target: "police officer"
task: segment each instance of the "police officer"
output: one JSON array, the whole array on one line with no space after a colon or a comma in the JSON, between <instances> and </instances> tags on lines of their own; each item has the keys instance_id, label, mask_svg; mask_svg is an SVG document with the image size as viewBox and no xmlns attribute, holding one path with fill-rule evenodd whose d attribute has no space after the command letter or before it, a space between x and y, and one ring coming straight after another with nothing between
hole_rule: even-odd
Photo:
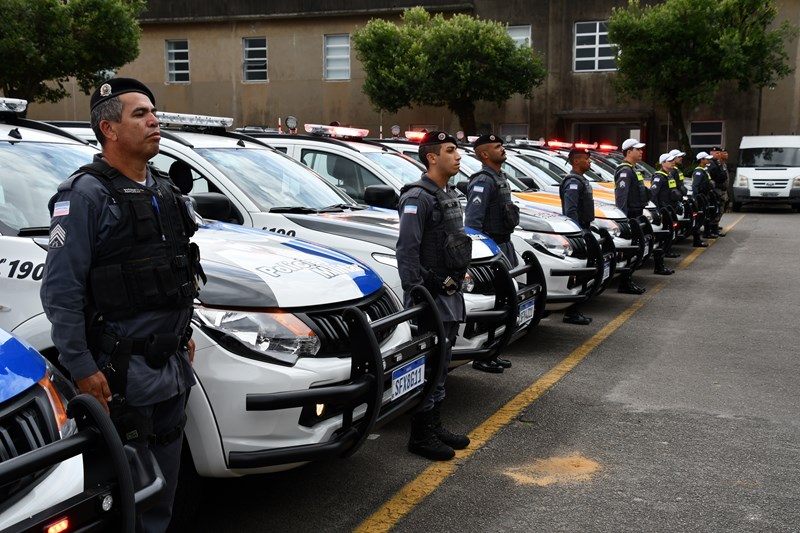
<instances>
[{"instance_id":1,"label":"police officer","mask_svg":"<svg viewBox=\"0 0 800 533\"><path fill-rule=\"evenodd\" d=\"M591 223L594 219L594 203L591 183L584 177L584 173L591 168L590 153L586 148L572 148L568 154L568 161L572 167L571 173L566 174L559 187L563 215L572 220L585 231L590 231ZM592 319L583 315L580 311L579 303L575 303L566 310L562 320L566 323L581 325L587 325L591 323Z\"/></svg>"},{"instance_id":2,"label":"police officer","mask_svg":"<svg viewBox=\"0 0 800 533\"><path fill-rule=\"evenodd\" d=\"M707 171L713 182L714 186L713 192L717 207L716 214L711 227L711 232L716 237L724 237L726 234L720 230L720 221L728 201L728 186L729 178L727 170L727 166L723 160L724 149L718 146L713 146L710 151L711 159L707 168Z\"/></svg>"},{"instance_id":3,"label":"police officer","mask_svg":"<svg viewBox=\"0 0 800 533\"><path fill-rule=\"evenodd\" d=\"M617 168L614 175L615 187L615 204L630 220L642 215L648 200L648 191L644 184L642 175L634 169L634 165L642 160L642 149L645 145L636 139L630 138L624 141L621 146L624 160ZM633 272L629 272L622 277L618 290L620 292L630 294L642 294L647 290L632 281Z\"/></svg>"},{"instance_id":4,"label":"police officer","mask_svg":"<svg viewBox=\"0 0 800 533\"><path fill-rule=\"evenodd\" d=\"M464 321L466 316L461 286L471 259L471 239L464 233L463 212L454 189L448 186L448 180L459 171L460 159L456 139L443 130L425 133L419 148L419 156L426 168L420 180L402 187L399 204L400 226L396 250L398 266L406 306L412 305L410 292L413 287L423 285L431 292L442 318L448 343L445 360L440 363L441 372L435 378L435 389L432 396L413 417L408 448L411 452L433 460L448 460L455 456L454 449L462 449L469 445L469 437L447 431L441 424L440 409L445 396L445 382L459 323Z\"/></svg>"},{"instance_id":5,"label":"police officer","mask_svg":"<svg viewBox=\"0 0 800 533\"><path fill-rule=\"evenodd\" d=\"M45 312L52 325L52 338L64 365L82 392L94 396L109 412L124 443L151 450L168 484L165 496L152 508L137 516L137 531L165 531L169 523L179 468L187 395L194 381L190 362L195 351L189 326L193 301L198 292L196 276L202 276L197 247L188 240L196 229L190 203L167 178L146 165L159 151L160 136L154 96L146 86L134 79L114 78L101 85L91 96L91 124L103 152L61 184L50 202L51 219L49 248L40 295Z\"/></svg>"},{"instance_id":6,"label":"police officer","mask_svg":"<svg viewBox=\"0 0 800 533\"><path fill-rule=\"evenodd\" d=\"M670 173L670 177L675 180L678 189L683 197L688 196L689 192L685 184L683 164L686 153L676 149L674 149L669 152L670 156L675 156L675 163L674 167ZM701 239L700 229L696 222L692 230L693 236L693 247L708 247L707 243ZM683 206L681 206L679 213L683 210Z\"/></svg>"},{"instance_id":7,"label":"police officer","mask_svg":"<svg viewBox=\"0 0 800 533\"><path fill-rule=\"evenodd\" d=\"M681 206L682 194L678 187L677 181L674 177L672 172L675 166L675 156L670 153L664 153L659 157L660 169L654 173L651 179L651 184L650 191L652 200L660 214L664 209L668 209L676 214L682 211L682 204ZM675 258L681 255L671 251L672 242L670 241L663 251L664 257L668 257ZM656 263L655 274L665 274L666 268L661 260L661 268L662 272L659 272L658 263L658 257L656 257Z\"/></svg>"},{"instance_id":8,"label":"police officer","mask_svg":"<svg viewBox=\"0 0 800 533\"><path fill-rule=\"evenodd\" d=\"M481 170L472 175L469 182L467 203L465 211L465 225L487 235L497 243L512 269L519 263L510 237L519 222L519 209L513 202L506 175L500 168L506 160L506 153L501 139L493 134L485 134L477 138L473 144L475 154L482 164ZM504 369L512 366L511 361L496 356L491 359L472 362L473 368L492 373L501 373Z\"/></svg>"},{"instance_id":9,"label":"police officer","mask_svg":"<svg viewBox=\"0 0 800 533\"><path fill-rule=\"evenodd\" d=\"M707 170L708 165L711 160L711 155L704 151L697 154L698 165L693 172L692 177L692 192L697 204L698 209L703 209L705 212L705 219L703 231L703 237L708 238L716 238L718 235L713 232L715 222L717 207L716 196L714 190L715 185Z\"/></svg>"}]
</instances>

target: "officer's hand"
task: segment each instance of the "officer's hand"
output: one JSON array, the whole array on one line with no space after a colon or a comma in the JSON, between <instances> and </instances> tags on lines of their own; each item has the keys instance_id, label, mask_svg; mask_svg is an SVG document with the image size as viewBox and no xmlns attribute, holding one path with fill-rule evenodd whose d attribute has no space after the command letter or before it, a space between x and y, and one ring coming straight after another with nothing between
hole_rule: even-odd
<instances>
[{"instance_id":1,"label":"officer's hand","mask_svg":"<svg viewBox=\"0 0 800 533\"><path fill-rule=\"evenodd\" d=\"M98 400L107 412L110 412L107 403L111 401L112 397L108 383L104 375L100 370L98 372L83 379L78 380L77 383L79 390L83 393L89 394Z\"/></svg>"},{"instance_id":2,"label":"officer's hand","mask_svg":"<svg viewBox=\"0 0 800 533\"><path fill-rule=\"evenodd\" d=\"M187 350L190 363L190 364L193 363L195 353L196 345L194 340L193 339L189 339L187 343Z\"/></svg>"}]
</instances>

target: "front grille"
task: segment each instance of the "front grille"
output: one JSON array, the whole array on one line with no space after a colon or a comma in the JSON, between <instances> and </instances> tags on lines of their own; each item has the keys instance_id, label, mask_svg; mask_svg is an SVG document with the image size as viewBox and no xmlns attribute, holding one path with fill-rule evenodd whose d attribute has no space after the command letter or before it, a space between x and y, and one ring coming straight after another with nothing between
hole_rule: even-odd
<instances>
[{"instance_id":1,"label":"front grille","mask_svg":"<svg viewBox=\"0 0 800 533\"><path fill-rule=\"evenodd\" d=\"M573 250L571 257L578 259L587 259L587 248L585 239L581 234L576 236L565 236L571 245Z\"/></svg>"},{"instance_id":2,"label":"front grille","mask_svg":"<svg viewBox=\"0 0 800 533\"><path fill-rule=\"evenodd\" d=\"M615 220L618 226L620 231L619 237L625 239L632 239L632 233L629 221L627 220Z\"/></svg>"},{"instance_id":3,"label":"front grille","mask_svg":"<svg viewBox=\"0 0 800 533\"><path fill-rule=\"evenodd\" d=\"M754 178L753 181L753 187L756 189L769 190L782 190L786 188L789 183L789 179L778 179L758 178Z\"/></svg>"},{"instance_id":4,"label":"front grille","mask_svg":"<svg viewBox=\"0 0 800 533\"><path fill-rule=\"evenodd\" d=\"M471 292L472 294L495 295L495 288L494 283L495 275L489 264L474 264L469 267L468 272L475 285L473 290Z\"/></svg>"},{"instance_id":5,"label":"front grille","mask_svg":"<svg viewBox=\"0 0 800 533\"><path fill-rule=\"evenodd\" d=\"M51 406L42 387L34 386L23 394L9 400L0 406L0 462L4 462L40 448L57 440L57 432ZM39 472L0 487L0 501L5 501L32 483L41 475L43 471Z\"/></svg>"},{"instance_id":6,"label":"front grille","mask_svg":"<svg viewBox=\"0 0 800 533\"><path fill-rule=\"evenodd\" d=\"M376 294L365 299L343 307L329 308L317 311L312 311L305 313L312 323L316 334L320 337L322 344L318 357L327 357L345 355L350 351L349 329L343 317L345 307L355 306L364 312L372 322L395 313L400 310L394 299L385 287ZM395 328L391 327L377 333L376 337L379 343L383 342L393 333Z\"/></svg>"}]
</instances>

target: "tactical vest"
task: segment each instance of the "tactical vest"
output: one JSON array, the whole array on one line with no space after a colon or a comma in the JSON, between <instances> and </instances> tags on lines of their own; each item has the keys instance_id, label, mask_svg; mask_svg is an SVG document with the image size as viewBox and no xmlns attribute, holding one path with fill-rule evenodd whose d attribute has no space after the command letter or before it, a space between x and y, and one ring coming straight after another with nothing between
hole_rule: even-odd
<instances>
[{"instance_id":1,"label":"tactical vest","mask_svg":"<svg viewBox=\"0 0 800 533\"><path fill-rule=\"evenodd\" d=\"M618 178L618 172L621 167L626 166L630 167L637 179L632 183L630 188L627 192L628 198L628 209L643 209L647 204L649 200L648 195L648 190L644 184L644 178L641 172L636 171L632 165L627 162L623 162L617 168L617 172L615 172L615 185L617 184Z\"/></svg>"},{"instance_id":2,"label":"tactical vest","mask_svg":"<svg viewBox=\"0 0 800 533\"><path fill-rule=\"evenodd\" d=\"M695 195L700 194L707 194L711 193L714 187L712 179L705 168L697 166L693 174L693 178L692 182L693 192Z\"/></svg>"},{"instance_id":3,"label":"tactical vest","mask_svg":"<svg viewBox=\"0 0 800 533\"><path fill-rule=\"evenodd\" d=\"M682 196L688 194L688 190L686 188L684 180L684 176L682 170L676 165L671 172L670 175L674 180L675 178L677 188L681 196L680 201L682 198Z\"/></svg>"},{"instance_id":4,"label":"tactical vest","mask_svg":"<svg viewBox=\"0 0 800 533\"><path fill-rule=\"evenodd\" d=\"M94 176L108 191L121 213L121 218L108 239L97 248L95 259L89 274L88 285L89 300L94 309L107 320L115 320L151 310L190 307L198 292L196 276L204 277L199 262L199 248L188 240L197 231L189 201L166 176L151 168L155 183L154 191L129 179L102 160L82 167L79 171Z\"/></svg>"},{"instance_id":5,"label":"tactical vest","mask_svg":"<svg viewBox=\"0 0 800 533\"><path fill-rule=\"evenodd\" d=\"M472 239L465 234L463 220L463 212L459 200L444 191L434 184L423 180L419 180L403 187L401 194L413 187L420 187L436 198L435 210L432 214L433 225L424 227L420 249L420 264L440 275L448 275L460 281L463 277L471 261L472 249Z\"/></svg>"},{"instance_id":6,"label":"tactical vest","mask_svg":"<svg viewBox=\"0 0 800 533\"><path fill-rule=\"evenodd\" d=\"M591 223L594 219L594 207L593 196L590 185L586 183L579 177L575 174L570 173L564 178L559 186L563 209L563 199L565 194L568 189L568 185L574 182L579 183L578 225L582 228L588 229Z\"/></svg>"},{"instance_id":7,"label":"tactical vest","mask_svg":"<svg viewBox=\"0 0 800 533\"><path fill-rule=\"evenodd\" d=\"M506 179L482 170L472 175L469 182L481 175L486 175L492 178L495 184L496 194L490 202L484 219L483 232L497 243L509 242L511 234L519 223L519 208L513 202L509 185Z\"/></svg>"},{"instance_id":8,"label":"tactical vest","mask_svg":"<svg viewBox=\"0 0 800 533\"><path fill-rule=\"evenodd\" d=\"M656 198L653 199L659 207L667 205L672 205L680 200L680 193L677 188L676 180L673 177L662 170L659 170L654 173L660 175L663 181L663 185L658 190Z\"/></svg>"}]
</instances>

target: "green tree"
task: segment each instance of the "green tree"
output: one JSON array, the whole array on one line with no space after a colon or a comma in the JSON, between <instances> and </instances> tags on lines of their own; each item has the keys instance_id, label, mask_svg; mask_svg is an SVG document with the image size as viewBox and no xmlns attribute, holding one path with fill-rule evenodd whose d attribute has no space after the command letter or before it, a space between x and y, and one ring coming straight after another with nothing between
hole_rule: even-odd
<instances>
[{"instance_id":1,"label":"green tree","mask_svg":"<svg viewBox=\"0 0 800 533\"><path fill-rule=\"evenodd\" d=\"M0 9L4 13L0 20L0 55L3 59L3 65L0 69L0 88L5 96L25 99L34 102L56 102L69 95L64 85L70 77L76 78L80 89L87 94L114 70L138 57L140 30L137 20L145 5L144 0L11 0L0 0Z\"/></svg>"},{"instance_id":2,"label":"green tree","mask_svg":"<svg viewBox=\"0 0 800 533\"><path fill-rule=\"evenodd\" d=\"M396 112L401 108L419 105L445 106L458 116L462 129L468 134L476 133L475 106L478 101L488 101L501 105L515 93L531 99L533 89L542 83L546 73L542 58L528 46L518 47L508 33L505 25L461 14L446 18L440 14L432 16L421 7L405 10L400 25L381 19L374 19L354 33L353 39L358 58L362 63L366 75L363 90L376 109Z\"/></svg>"},{"instance_id":3,"label":"green tree","mask_svg":"<svg viewBox=\"0 0 800 533\"><path fill-rule=\"evenodd\" d=\"M608 23L609 40L617 47L615 86L622 95L639 98L645 96L666 107L672 123L678 133L681 149L690 152L690 144L685 125L686 113L699 104L712 102L724 80L735 82L742 91L770 86L794 71L785 48L787 42L797 37L798 28L786 21L774 27L778 12L774 0L670 0L654 5L642 6L638 0L629 0L628 6L614 9Z\"/></svg>"}]
</instances>

